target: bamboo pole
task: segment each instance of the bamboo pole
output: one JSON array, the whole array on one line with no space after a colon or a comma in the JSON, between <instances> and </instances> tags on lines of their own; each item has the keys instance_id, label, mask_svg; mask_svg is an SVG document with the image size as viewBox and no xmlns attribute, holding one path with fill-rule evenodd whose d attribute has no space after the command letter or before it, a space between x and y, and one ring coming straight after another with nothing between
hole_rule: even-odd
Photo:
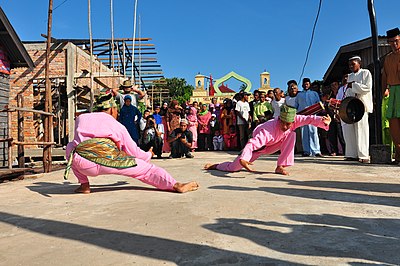
<instances>
[{"instance_id":1,"label":"bamboo pole","mask_svg":"<svg viewBox=\"0 0 400 266\"><path fill-rule=\"evenodd\" d=\"M88 0L88 23L89 31L90 51L90 101L89 112L92 112L94 100L94 96L93 85L94 84L93 79L93 42L92 35L91 16L91 0Z\"/></svg>"},{"instance_id":2,"label":"bamboo pole","mask_svg":"<svg viewBox=\"0 0 400 266\"><path fill-rule=\"evenodd\" d=\"M45 105L45 111L51 114L52 110L52 104L51 85L49 77L50 63L51 39L52 20L53 4L53 0L49 0L48 16L47 35L46 52L45 73L46 82ZM43 154L43 160L44 172L47 173L51 171L52 158L51 153L51 147L52 146L48 145L44 147ZM52 121L53 116L45 116L44 131L44 136L45 142L51 142Z\"/></svg>"},{"instance_id":3,"label":"bamboo pole","mask_svg":"<svg viewBox=\"0 0 400 266\"><path fill-rule=\"evenodd\" d=\"M0 112L14 112L16 111L29 112L41 114L48 116L56 116L52 113L46 112L38 110L27 108L11 106L10 106L6 109L0 110Z\"/></svg>"},{"instance_id":4,"label":"bamboo pole","mask_svg":"<svg viewBox=\"0 0 400 266\"><path fill-rule=\"evenodd\" d=\"M113 77L115 72L114 69L115 64L114 53L114 27L113 10L113 0L110 0L110 11L111 29L111 45L112 59L111 57L112 63L112 68ZM115 78L113 78L112 85L113 83L112 87L115 88Z\"/></svg>"},{"instance_id":5,"label":"bamboo pole","mask_svg":"<svg viewBox=\"0 0 400 266\"><path fill-rule=\"evenodd\" d=\"M47 145L51 146L52 145L56 145L56 142L51 142L41 141L43 142L37 141L31 141L33 142L25 141L15 141L13 142L12 143L12 144L17 145L22 145L20 146L27 145L44 145L48 146Z\"/></svg>"},{"instance_id":6,"label":"bamboo pole","mask_svg":"<svg viewBox=\"0 0 400 266\"><path fill-rule=\"evenodd\" d=\"M137 8L138 0L135 0L134 13L134 21L133 30L132 47L132 62L131 79L135 84L134 69L134 54L135 46L136 30L136 26Z\"/></svg>"}]
</instances>

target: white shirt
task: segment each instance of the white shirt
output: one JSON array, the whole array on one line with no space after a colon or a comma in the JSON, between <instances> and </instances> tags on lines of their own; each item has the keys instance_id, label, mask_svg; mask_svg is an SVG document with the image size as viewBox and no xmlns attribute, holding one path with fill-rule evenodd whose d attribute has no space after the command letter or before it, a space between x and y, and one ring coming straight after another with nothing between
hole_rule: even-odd
<instances>
[{"instance_id":1,"label":"white shirt","mask_svg":"<svg viewBox=\"0 0 400 266\"><path fill-rule=\"evenodd\" d=\"M280 113L280 108L285 102L285 98L280 98L282 99L278 101L274 100L273 100L271 104L273 108L274 112L273 118L274 116L274 118L279 117Z\"/></svg>"},{"instance_id":2,"label":"white shirt","mask_svg":"<svg viewBox=\"0 0 400 266\"><path fill-rule=\"evenodd\" d=\"M369 70L365 69L361 69L356 73L352 73L348 75L348 83L353 82L352 87L347 89L345 97L352 96L359 98L363 102L365 106L365 111L371 114L373 110L372 89L372 76Z\"/></svg>"},{"instance_id":3,"label":"white shirt","mask_svg":"<svg viewBox=\"0 0 400 266\"><path fill-rule=\"evenodd\" d=\"M248 102L238 101L236 104L235 110L241 114L242 116L246 121L244 121L241 117L237 116L237 124L240 125L248 124L249 117L250 107Z\"/></svg>"}]
</instances>

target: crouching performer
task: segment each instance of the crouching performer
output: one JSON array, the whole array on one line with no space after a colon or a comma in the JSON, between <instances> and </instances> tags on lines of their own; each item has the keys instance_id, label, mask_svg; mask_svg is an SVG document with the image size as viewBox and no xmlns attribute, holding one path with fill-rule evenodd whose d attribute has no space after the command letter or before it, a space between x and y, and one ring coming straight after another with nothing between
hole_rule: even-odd
<instances>
[{"instance_id":1,"label":"crouching performer","mask_svg":"<svg viewBox=\"0 0 400 266\"><path fill-rule=\"evenodd\" d=\"M195 182L183 183L179 183L165 170L150 163L152 155L152 151L146 152L140 149L130 136L126 128L116 120L118 112L117 107L111 94L99 97L96 102L96 112L92 113L83 114L78 117L75 122L75 131L74 140L67 145L66 155L68 163L64 176L66 180L71 167L81 186L74 191L78 193L90 193L90 184L87 176L95 177L94 176L111 174L122 175L135 178L145 183L153 186L161 190L174 191L182 193L197 190L199 185Z\"/></svg>"},{"instance_id":2,"label":"crouching performer","mask_svg":"<svg viewBox=\"0 0 400 266\"><path fill-rule=\"evenodd\" d=\"M252 138L247 143L239 156L232 162L226 162L218 164L206 164L203 169L210 170L217 170L229 172L240 171L243 167L249 171L253 171L250 167L255 160L264 154L272 154L280 150L275 173L285 175L290 175L285 169L286 167L294 165L294 151L296 136L295 129L305 125L313 125L328 130L331 120L329 116L319 117L314 115L310 116L296 115L296 109L287 105L283 105L280 109L280 116L274 119L261 124L254 129Z\"/></svg>"}]
</instances>

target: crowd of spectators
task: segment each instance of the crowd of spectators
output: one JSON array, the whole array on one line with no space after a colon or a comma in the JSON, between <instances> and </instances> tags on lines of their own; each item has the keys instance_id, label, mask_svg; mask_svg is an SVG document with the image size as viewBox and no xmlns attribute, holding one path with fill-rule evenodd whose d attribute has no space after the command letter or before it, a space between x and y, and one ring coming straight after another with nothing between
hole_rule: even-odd
<instances>
[{"instance_id":1,"label":"crowd of spectators","mask_svg":"<svg viewBox=\"0 0 400 266\"><path fill-rule=\"evenodd\" d=\"M154 106L153 110L147 109L139 111L138 104L144 93L128 83L123 83L124 95L114 91L115 97L121 104L119 120L128 130L135 142L145 151L151 149L158 158L162 158L162 153L170 152L169 158L194 158L193 151L239 151L245 146L255 127L261 123L279 117L280 107L284 104L294 107L299 111L321 101L327 105L330 98L336 98L340 85L346 85L346 78L340 83L334 82L328 86L323 87L317 82L311 83L310 78L304 78L302 82L303 91L299 90L297 82L293 80L288 80L286 91L279 88L275 88L267 91L255 90L253 94L242 90L231 98L226 98L221 102L217 102L217 98L212 98L211 103L189 102L181 104L176 100L165 102L160 106ZM340 119L336 113L327 108L320 115L330 115L333 121L328 132L316 128L312 126L306 126L296 131L296 145L295 152L304 156L345 155L345 144ZM253 96L251 101L248 100L251 95Z\"/></svg>"}]
</instances>

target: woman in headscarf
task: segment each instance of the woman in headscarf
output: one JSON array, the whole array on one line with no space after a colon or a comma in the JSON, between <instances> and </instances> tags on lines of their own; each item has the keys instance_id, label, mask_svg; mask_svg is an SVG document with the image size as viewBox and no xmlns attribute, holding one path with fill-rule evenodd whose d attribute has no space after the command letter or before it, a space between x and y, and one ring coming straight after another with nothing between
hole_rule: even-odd
<instances>
[{"instance_id":1,"label":"woman in headscarf","mask_svg":"<svg viewBox=\"0 0 400 266\"><path fill-rule=\"evenodd\" d=\"M198 123L199 131L198 142L198 146L199 150L203 150L202 151L210 149L212 144L210 132L210 127L211 113L208 111L207 104L203 104L202 103L201 110L198 114Z\"/></svg>"},{"instance_id":2,"label":"woman in headscarf","mask_svg":"<svg viewBox=\"0 0 400 266\"><path fill-rule=\"evenodd\" d=\"M66 180L71 168L81 184L74 192L87 194L91 192L88 176L94 177L100 175L110 175L115 174L131 177L162 190L181 192L180 193L197 190L198 186L197 182L179 183L168 173L163 169L150 163L153 152L145 152L139 148L130 136L126 128L116 120L118 113L117 106L111 94L97 98L96 108L97 112L82 114L75 120L75 133L73 141L67 145L66 154L68 162L64 176Z\"/></svg>"},{"instance_id":3,"label":"woman in headscarf","mask_svg":"<svg viewBox=\"0 0 400 266\"><path fill-rule=\"evenodd\" d=\"M138 145L139 141L139 120L140 122L142 116L138 108L131 104L132 98L129 94L124 97L124 104L121 109L120 111L119 118L120 123L125 126L129 133L131 137Z\"/></svg>"},{"instance_id":4,"label":"woman in headscarf","mask_svg":"<svg viewBox=\"0 0 400 266\"><path fill-rule=\"evenodd\" d=\"M167 113L167 126L168 132L172 132L175 129L179 127L182 113L182 108L179 104L177 100L172 100L169 106Z\"/></svg>"},{"instance_id":5,"label":"woman in headscarf","mask_svg":"<svg viewBox=\"0 0 400 266\"><path fill-rule=\"evenodd\" d=\"M192 146L192 150L198 148L197 143L198 134L197 131L198 126L197 113L197 109L194 107L190 107L190 111L188 115L187 114L187 119L189 124L188 126L188 130L192 132L193 137Z\"/></svg>"},{"instance_id":6,"label":"woman in headscarf","mask_svg":"<svg viewBox=\"0 0 400 266\"><path fill-rule=\"evenodd\" d=\"M221 119L222 133L223 135L228 134L230 133L229 129L231 125L235 125L234 120L235 117L233 109L232 100L228 99L225 99L224 102L224 106L221 115Z\"/></svg>"}]
</instances>

